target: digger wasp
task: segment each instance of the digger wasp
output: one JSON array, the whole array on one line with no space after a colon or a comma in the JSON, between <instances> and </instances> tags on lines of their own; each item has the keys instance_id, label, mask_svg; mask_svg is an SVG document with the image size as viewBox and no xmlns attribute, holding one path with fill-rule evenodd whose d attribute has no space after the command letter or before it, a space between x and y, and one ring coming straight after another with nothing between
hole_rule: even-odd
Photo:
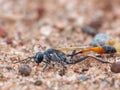
<instances>
[{"instance_id":1,"label":"digger wasp","mask_svg":"<svg viewBox=\"0 0 120 90\"><path fill-rule=\"evenodd\" d=\"M103 52L108 53L113 53L115 52L114 48L105 46L102 48L103 47L99 48L101 47L96 47L80 50L82 51L75 53L77 52L73 52L76 50L82 49L82 47L77 47L61 48L50 48L44 51L45 52L40 52L34 53L36 54L30 57L28 57L24 59L19 61L20 62L25 62L23 61L28 62L31 60L29 59L33 59L38 65L43 62L45 63L45 68L44 66L43 71L47 68L48 64L49 66L51 62L55 62L60 63L64 68L65 66L65 64L75 64L85 60L88 58L93 58L99 62L104 63L110 63L110 62L102 60L98 58L93 56L90 56L86 55L88 56L83 56L79 59L75 60L72 60L72 57L80 53L82 53L90 51L94 51L100 53L105 53ZM71 54L68 54L64 51L73 51ZM67 58L70 57L70 59Z\"/></svg>"}]
</instances>

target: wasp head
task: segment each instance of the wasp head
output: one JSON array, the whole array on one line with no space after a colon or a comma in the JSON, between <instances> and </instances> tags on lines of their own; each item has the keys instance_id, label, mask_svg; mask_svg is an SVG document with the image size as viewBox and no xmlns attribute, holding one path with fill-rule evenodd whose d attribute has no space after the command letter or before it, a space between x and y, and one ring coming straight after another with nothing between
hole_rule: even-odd
<instances>
[{"instance_id":1,"label":"wasp head","mask_svg":"<svg viewBox=\"0 0 120 90\"><path fill-rule=\"evenodd\" d=\"M43 53L41 52L37 52L34 56L34 61L38 64L42 62L43 60Z\"/></svg>"}]
</instances>

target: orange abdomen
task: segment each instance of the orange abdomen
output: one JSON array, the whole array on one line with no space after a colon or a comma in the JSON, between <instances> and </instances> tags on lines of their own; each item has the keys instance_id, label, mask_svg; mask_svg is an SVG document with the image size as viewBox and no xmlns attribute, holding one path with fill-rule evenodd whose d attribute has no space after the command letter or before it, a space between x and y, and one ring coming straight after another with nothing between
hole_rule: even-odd
<instances>
[{"instance_id":1,"label":"orange abdomen","mask_svg":"<svg viewBox=\"0 0 120 90\"><path fill-rule=\"evenodd\" d=\"M102 47L98 46L96 47L90 48L80 51L83 53L90 52L91 51L96 52L101 54L106 52L105 51Z\"/></svg>"}]
</instances>

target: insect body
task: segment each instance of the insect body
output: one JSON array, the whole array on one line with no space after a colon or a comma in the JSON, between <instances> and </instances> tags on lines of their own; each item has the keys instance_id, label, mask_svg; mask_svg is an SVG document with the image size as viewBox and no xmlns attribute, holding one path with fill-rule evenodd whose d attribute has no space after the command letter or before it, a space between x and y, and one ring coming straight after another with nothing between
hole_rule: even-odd
<instances>
[{"instance_id":1,"label":"insect body","mask_svg":"<svg viewBox=\"0 0 120 90\"><path fill-rule=\"evenodd\" d=\"M26 58L27 59L20 60L23 61L24 61L28 59L34 59L34 60L38 65L42 62L44 62L46 64L44 68L42 69L45 70L45 69L51 62L55 62L60 63L64 68L65 66L65 64L75 64L84 60L90 57L95 58L95 60L96 60L103 63L109 63L106 61L104 61L96 58L92 56L84 56L81 58L77 60L70 60L67 58L75 55L71 54L71 56L66 55L65 53L55 49L51 48L43 52L37 52L34 56Z\"/></svg>"},{"instance_id":2,"label":"insect body","mask_svg":"<svg viewBox=\"0 0 120 90\"><path fill-rule=\"evenodd\" d=\"M51 61L60 63L64 68L64 64L73 64L78 63L76 61L72 62L73 61L68 60L66 54L58 50L51 48L43 52L37 52L34 56L30 57L27 58L22 60L23 61L29 59L34 59L34 61L38 64L40 64L42 62L46 63L45 68L44 66L43 71L51 62Z\"/></svg>"}]
</instances>

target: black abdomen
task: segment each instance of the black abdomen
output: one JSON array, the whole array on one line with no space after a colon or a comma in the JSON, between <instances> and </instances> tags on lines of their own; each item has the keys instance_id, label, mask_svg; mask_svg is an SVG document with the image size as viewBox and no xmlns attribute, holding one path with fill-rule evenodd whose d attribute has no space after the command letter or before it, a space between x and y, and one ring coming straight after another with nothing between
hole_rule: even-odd
<instances>
[{"instance_id":1,"label":"black abdomen","mask_svg":"<svg viewBox=\"0 0 120 90\"><path fill-rule=\"evenodd\" d=\"M105 51L105 53L109 54L117 52L116 51L116 49L114 47L110 46L102 46L102 47Z\"/></svg>"}]
</instances>

